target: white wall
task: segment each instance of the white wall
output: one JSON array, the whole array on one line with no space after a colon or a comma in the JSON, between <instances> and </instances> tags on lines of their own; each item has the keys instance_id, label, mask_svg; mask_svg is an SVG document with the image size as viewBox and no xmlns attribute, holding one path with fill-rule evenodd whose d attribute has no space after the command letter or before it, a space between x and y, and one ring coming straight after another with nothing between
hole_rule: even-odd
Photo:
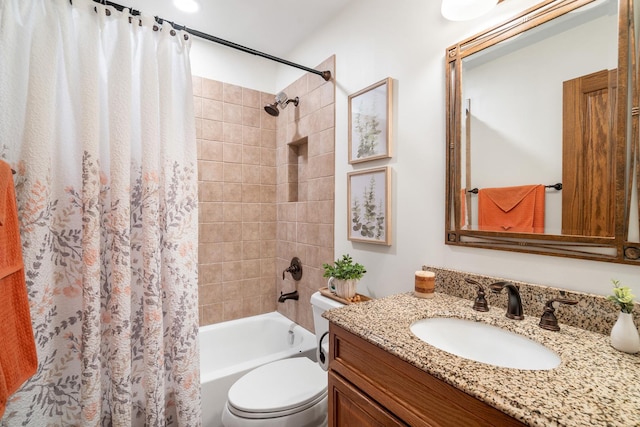
<instances>
[{"instance_id":1,"label":"white wall","mask_svg":"<svg viewBox=\"0 0 640 427\"><path fill-rule=\"evenodd\" d=\"M374 297L413 290L413 273L424 264L490 275L599 294L609 294L611 286L610 280L614 278L631 287L640 295L639 268L626 265L444 245L445 134L444 53L447 47L492 25L502 22L516 13L534 4L536 0L510 0L499 5L488 16L464 23L449 22L440 17L440 1L408 0L393 3L386 0L361 0L346 9L329 25L290 54L287 59L311 66L336 53L336 200L335 223L335 256L348 252L367 267L368 271L358 290ZM353 167L347 161L347 96L388 76L395 79L394 122L394 157L387 161L370 162ZM393 240L391 247L349 242L346 237L346 172L388 164L394 171L392 184ZM282 87L293 78L290 70L282 68L275 86Z\"/></svg>"},{"instance_id":2,"label":"white wall","mask_svg":"<svg viewBox=\"0 0 640 427\"><path fill-rule=\"evenodd\" d=\"M253 89L269 93L275 93L276 75L278 64L269 60L195 37L193 37L190 54L192 71L193 75Z\"/></svg>"},{"instance_id":3,"label":"white wall","mask_svg":"<svg viewBox=\"0 0 640 427\"><path fill-rule=\"evenodd\" d=\"M445 137L444 52L447 47L492 25L502 22L537 2L533 0L510 0L499 5L485 17L463 23L446 21L440 14L440 1L408 0L393 2L386 0L360 0L353 3L320 32L287 55L286 59L312 67L332 55L336 54L336 121L335 256L348 252L368 269L358 291L376 297L413 290L415 271L425 264L599 294L609 294L611 279L617 279L640 295L639 267L608 263L444 245ZM347 159L347 96L388 76L394 78L394 155L392 159L365 163L352 168ZM389 164L392 168L392 243L389 247L347 241L346 172ZM194 48L192 52L194 74L269 92L285 87L303 74L300 70L278 65L272 82L263 73L270 65L263 59L256 59L243 53L234 53L234 58L216 57L221 51Z\"/></svg>"}]
</instances>

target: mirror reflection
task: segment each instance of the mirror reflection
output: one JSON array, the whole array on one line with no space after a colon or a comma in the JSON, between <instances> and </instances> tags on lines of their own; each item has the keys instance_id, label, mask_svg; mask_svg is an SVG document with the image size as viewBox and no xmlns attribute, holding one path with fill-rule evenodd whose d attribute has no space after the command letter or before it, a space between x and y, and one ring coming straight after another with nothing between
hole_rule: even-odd
<instances>
[{"instance_id":1,"label":"mirror reflection","mask_svg":"<svg viewBox=\"0 0 640 427\"><path fill-rule=\"evenodd\" d=\"M611 131L615 106L615 91L617 60L617 1L608 0L589 4L462 59L462 133L462 181L466 190L466 209L462 224L467 230L480 230L612 237L614 233L613 212L615 192L613 162L615 141ZM527 204L527 212L523 210L519 203Z\"/></svg>"},{"instance_id":2,"label":"mirror reflection","mask_svg":"<svg viewBox=\"0 0 640 427\"><path fill-rule=\"evenodd\" d=\"M640 257L640 238L638 192L640 153L636 51L637 0L546 0L512 20L458 43L447 50L447 205L446 243L451 244L619 262L639 263Z\"/></svg>"}]
</instances>

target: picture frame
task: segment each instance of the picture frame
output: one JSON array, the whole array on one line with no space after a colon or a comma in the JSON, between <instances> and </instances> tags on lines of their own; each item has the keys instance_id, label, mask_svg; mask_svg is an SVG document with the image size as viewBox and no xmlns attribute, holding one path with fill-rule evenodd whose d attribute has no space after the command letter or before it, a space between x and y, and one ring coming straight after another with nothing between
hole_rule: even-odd
<instances>
[{"instance_id":1,"label":"picture frame","mask_svg":"<svg viewBox=\"0 0 640 427\"><path fill-rule=\"evenodd\" d=\"M392 137L392 102L393 82L392 78L388 77L353 94L348 96L348 127L349 165L377 159L390 158L392 147L391 141Z\"/></svg>"},{"instance_id":2,"label":"picture frame","mask_svg":"<svg viewBox=\"0 0 640 427\"><path fill-rule=\"evenodd\" d=\"M390 204L391 172L389 166L347 173L347 194L348 200L347 226L348 241L371 243L389 246L391 245L391 235Z\"/></svg>"}]
</instances>

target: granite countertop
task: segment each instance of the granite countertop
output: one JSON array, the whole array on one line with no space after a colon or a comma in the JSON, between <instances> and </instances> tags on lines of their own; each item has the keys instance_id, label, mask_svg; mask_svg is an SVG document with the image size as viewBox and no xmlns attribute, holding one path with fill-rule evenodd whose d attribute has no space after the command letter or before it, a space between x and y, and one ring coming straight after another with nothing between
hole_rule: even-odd
<instances>
[{"instance_id":1,"label":"granite countertop","mask_svg":"<svg viewBox=\"0 0 640 427\"><path fill-rule=\"evenodd\" d=\"M472 301L437 292L432 300L417 298L410 292L329 310L324 315L328 320L457 388L531 426L640 426L640 356L623 353L612 348L606 335L562 324L559 332L546 331L538 326L539 317L527 316L521 322L505 318L505 308L492 306L487 313L475 312L471 307ZM557 368L545 371L533 371L497 367L465 359L440 350L420 340L411 333L409 327L415 321L430 317L454 317L481 321L528 337L557 352L562 360Z\"/></svg>"}]
</instances>

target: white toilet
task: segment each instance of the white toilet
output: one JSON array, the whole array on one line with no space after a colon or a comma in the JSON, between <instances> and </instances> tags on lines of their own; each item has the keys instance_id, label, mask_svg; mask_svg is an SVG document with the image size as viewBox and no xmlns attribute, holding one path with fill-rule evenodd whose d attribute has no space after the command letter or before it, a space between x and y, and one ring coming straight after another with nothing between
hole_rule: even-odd
<instances>
[{"instance_id":1,"label":"white toilet","mask_svg":"<svg viewBox=\"0 0 640 427\"><path fill-rule=\"evenodd\" d=\"M305 357L297 357L272 362L254 369L235 382L228 392L228 399L223 411L222 422L225 427L313 427L326 426L328 418L327 373L319 364ZM327 309L343 306L343 304L323 296L317 291L311 298L317 343L322 339L322 354L324 359L328 362L328 337L322 335L329 330L329 322L321 316Z\"/></svg>"}]
</instances>

